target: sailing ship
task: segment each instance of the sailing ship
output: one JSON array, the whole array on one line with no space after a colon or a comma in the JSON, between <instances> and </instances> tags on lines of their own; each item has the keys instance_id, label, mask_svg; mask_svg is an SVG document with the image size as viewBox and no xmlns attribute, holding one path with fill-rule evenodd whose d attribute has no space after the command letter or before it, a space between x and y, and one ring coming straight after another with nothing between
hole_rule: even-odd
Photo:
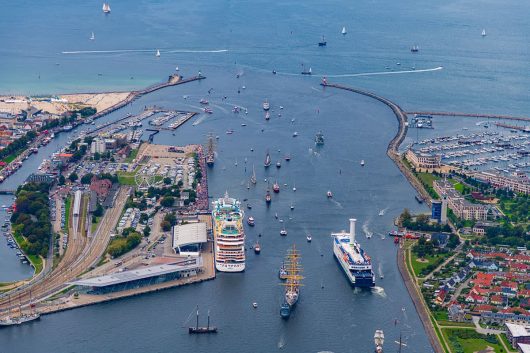
<instances>
[{"instance_id":1,"label":"sailing ship","mask_svg":"<svg viewBox=\"0 0 530 353\"><path fill-rule=\"evenodd\" d=\"M315 136L315 144L318 146L324 145L324 137L321 130Z\"/></svg>"},{"instance_id":2,"label":"sailing ship","mask_svg":"<svg viewBox=\"0 0 530 353\"><path fill-rule=\"evenodd\" d=\"M321 40L322 41L318 42L318 46L322 47L327 45L327 43L325 39L325 38L324 34L321 38Z\"/></svg>"},{"instance_id":3,"label":"sailing ship","mask_svg":"<svg viewBox=\"0 0 530 353\"><path fill-rule=\"evenodd\" d=\"M155 56L157 57L161 57L159 56L161 55L159 50L157 49Z\"/></svg>"},{"instance_id":4,"label":"sailing ship","mask_svg":"<svg viewBox=\"0 0 530 353\"><path fill-rule=\"evenodd\" d=\"M207 165L211 167L212 166L214 165L215 157L215 147L214 138L212 134L209 134L206 149L206 161Z\"/></svg>"},{"instance_id":5,"label":"sailing ship","mask_svg":"<svg viewBox=\"0 0 530 353\"><path fill-rule=\"evenodd\" d=\"M250 178L250 182L255 185L257 181L256 177L255 168L253 164L253 172Z\"/></svg>"},{"instance_id":6,"label":"sailing ship","mask_svg":"<svg viewBox=\"0 0 530 353\"><path fill-rule=\"evenodd\" d=\"M301 74L304 75L312 75L312 70L310 66L308 70L307 71L304 64L302 64L303 69L302 70Z\"/></svg>"},{"instance_id":7,"label":"sailing ship","mask_svg":"<svg viewBox=\"0 0 530 353\"><path fill-rule=\"evenodd\" d=\"M384 336L384 332L381 330L376 330L374 335L375 353L383 353Z\"/></svg>"},{"instance_id":8,"label":"sailing ship","mask_svg":"<svg viewBox=\"0 0 530 353\"><path fill-rule=\"evenodd\" d=\"M270 166L272 161L271 162L271 157L269 152L267 151L264 163L264 167L267 168Z\"/></svg>"},{"instance_id":9,"label":"sailing ship","mask_svg":"<svg viewBox=\"0 0 530 353\"><path fill-rule=\"evenodd\" d=\"M109 3L105 3L107 2L103 3L102 10L104 13L108 14L112 11L111 10Z\"/></svg>"},{"instance_id":10,"label":"sailing ship","mask_svg":"<svg viewBox=\"0 0 530 353\"><path fill-rule=\"evenodd\" d=\"M284 263L286 267L287 273L285 277L287 281L281 284L285 287L284 298L284 302L281 306L280 311L281 318L288 318L291 312L298 301L300 293L301 281L304 278L300 274L302 270L300 263L301 254L296 248L294 244L288 251Z\"/></svg>"},{"instance_id":11,"label":"sailing ship","mask_svg":"<svg viewBox=\"0 0 530 353\"><path fill-rule=\"evenodd\" d=\"M91 37L88 39L92 40L95 40L95 35L93 31L91 34Z\"/></svg>"},{"instance_id":12,"label":"sailing ship","mask_svg":"<svg viewBox=\"0 0 530 353\"><path fill-rule=\"evenodd\" d=\"M341 33L342 35L346 35L347 34L346 27L343 27Z\"/></svg>"},{"instance_id":13,"label":"sailing ship","mask_svg":"<svg viewBox=\"0 0 530 353\"><path fill-rule=\"evenodd\" d=\"M486 31L487 30L483 29L481 34L483 38L484 37L488 34L486 34Z\"/></svg>"},{"instance_id":14,"label":"sailing ship","mask_svg":"<svg viewBox=\"0 0 530 353\"><path fill-rule=\"evenodd\" d=\"M200 327L199 324L199 310L197 305L196 314L196 326L194 327L189 327L188 331L190 335L191 334L198 334L213 333L217 333L217 327L213 326L210 326L210 311L208 311L207 327Z\"/></svg>"},{"instance_id":15,"label":"sailing ship","mask_svg":"<svg viewBox=\"0 0 530 353\"><path fill-rule=\"evenodd\" d=\"M411 48L411 52L412 52L414 53L419 51L419 46L415 45L414 44Z\"/></svg>"},{"instance_id":16,"label":"sailing ship","mask_svg":"<svg viewBox=\"0 0 530 353\"><path fill-rule=\"evenodd\" d=\"M8 326L19 325L40 319L40 314L33 309L36 306L32 303L31 296L30 292L30 304L31 312L23 314L19 303L18 310L18 314L14 313L14 315L6 317L0 320L0 326ZM8 299L9 303L10 303L9 297Z\"/></svg>"}]
</instances>

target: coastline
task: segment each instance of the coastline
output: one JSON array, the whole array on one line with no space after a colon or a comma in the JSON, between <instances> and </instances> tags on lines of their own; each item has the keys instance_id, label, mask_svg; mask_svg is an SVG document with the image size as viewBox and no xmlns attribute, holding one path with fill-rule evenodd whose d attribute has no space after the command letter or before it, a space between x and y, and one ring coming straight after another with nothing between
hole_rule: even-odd
<instances>
[{"instance_id":1,"label":"coastline","mask_svg":"<svg viewBox=\"0 0 530 353\"><path fill-rule=\"evenodd\" d=\"M397 166L408 181L413 187L424 199L430 207L430 197L421 184L411 172L404 164L399 151L400 146L406 136L408 130L407 121L407 113L397 104L383 97L371 92L342 85L338 84L331 84L326 82L321 84L322 86L340 89L367 96L379 101L387 106L392 110L398 121L398 130L387 146L387 155ZM405 263L404 249L400 247L397 252L397 261L398 269L420 319L435 353L446 353L430 319L428 311L422 299L418 293Z\"/></svg>"}]
</instances>

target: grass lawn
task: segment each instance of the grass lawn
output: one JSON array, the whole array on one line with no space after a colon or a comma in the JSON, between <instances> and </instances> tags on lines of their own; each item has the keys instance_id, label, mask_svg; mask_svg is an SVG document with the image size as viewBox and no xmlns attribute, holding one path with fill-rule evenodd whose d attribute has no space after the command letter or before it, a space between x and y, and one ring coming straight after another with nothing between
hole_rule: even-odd
<instances>
[{"instance_id":1,"label":"grass lawn","mask_svg":"<svg viewBox=\"0 0 530 353\"><path fill-rule=\"evenodd\" d=\"M91 221L91 234L94 234L100 221L102 217L96 217L96 223L92 223Z\"/></svg>"},{"instance_id":2,"label":"grass lawn","mask_svg":"<svg viewBox=\"0 0 530 353\"><path fill-rule=\"evenodd\" d=\"M68 196L65 202L65 224L63 228L63 230L67 233L68 233L68 229L70 216L70 211L72 200L71 196Z\"/></svg>"},{"instance_id":3,"label":"grass lawn","mask_svg":"<svg viewBox=\"0 0 530 353\"><path fill-rule=\"evenodd\" d=\"M414 252L411 252L411 261L414 272L415 273L417 277L421 277L421 271L426 268L430 265L434 263L435 263L441 259L441 262L450 256L450 254L438 254L434 256L428 255L424 258L425 262L419 262L417 256Z\"/></svg>"},{"instance_id":4,"label":"grass lawn","mask_svg":"<svg viewBox=\"0 0 530 353\"><path fill-rule=\"evenodd\" d=\"M42 271L43 267L43 261L41 257L36 255L31 255L27 254L26 256L33 266L35 270L35 275L36 275ZM21 248L21 244L24 244L26 241L22 235L21 235L14 231L13 236L14 238Z\"/></svg>"},{"instance_id":5,"label":"grass lawn","mask_svg":"<svg viewBox=\"0 0 530 353\"><path fill-rule=\"evenodd\" d=\"M440 311L433 311L432 313L434 318L438 321L447 321L448 319L448 314L446 310L442 310Z\"/></svg>"},{"instance_id":6,"label":"grass lawn","mask_svg":"<svg viewBox=\"0 0 530 353\"><path fill-rule=\"evenodd\" d=\"M131 163L136 157L138 153L139 149L133 149L130 154L125 160L126 163Z\"/></svg>"},{"instance_id":7,"label":"grass lawn","mask_svg":"<svg viewBox=\"0 0 530 353\"><path fill-rule=\"evenodd\" d=\"M432 188L434 180L436 180L440 179L440 177L431 173L419 172L418 171L417 175L420 180Z\"/></svg>"},{"instance_id":8,"label":"grass lawn","mask_svg":"<svg viewBox=\"0 0 530 353\"><path fill-rule=\"evenodd\" d=\"M12 154L4 158L3 161L4 162L8 164L12 162L22 151L21 149L20 153L18 153Z\"/></svg>"},{"instance_id":9,"label":"grass lawn","mask_svg":"<svg viewBox=\"0 0 530 353\"><path fill-rule=\"evenodd\" d=\"M508 340L506 336L507 335L503 333L497 336L500 337L500 338L504 343L509 350L509 352L513 352L515 353L518 351L514 349L513 348Z\"/></svg>"},{"instance_id":10,"label":"grass lawn","mask_svg":"<svg viewBox=\"0 0 530 353\"><path fill-rule=\"evenodd\" d=\"M118 176L118 181L120 185L136 185L134 174L130 173L119 173Z\"/></svg>"},{"instance_id":11,"label":"grass lawn","mask_svg":"<svg viewBox=\"0 0 530 353\"><path fill-rule=\"evenodd\" d=\"M454 186L455 190L459 192L461 194L463 194L464 186L464 185L460 183L458 183L454 184Z\"/></svg>"},{"instance_id":12,"label":"grass lawn","mask_svg":"<svg viewBox=\"0 0 530 353\"><path fill-rule=\"evenodd\" d=\"M440 330L437 326L435 321L431 316L430 319L435 331L438 338L438 340L441 344L443 348L446 353L451 353L448 348L446 343L443 340L443 336Z\"/></svg>"},{"instance_id":13,"label":"grass lawn","mask_svg":"<svg viewBox=\"0 0 530 353\"><path fill-rule=\"evenodd\" d=\"M449 328L443 328L442 332L446 340L449 344L453 352L471 353L486 349L489 346L496 350L494 352L502 352L504 350L500 342L494 343L489 342L486 340L487 336L476 333L474 329ZM462 335L469 335L469 337L462 337Z\"/></svg>"}]
</instances>

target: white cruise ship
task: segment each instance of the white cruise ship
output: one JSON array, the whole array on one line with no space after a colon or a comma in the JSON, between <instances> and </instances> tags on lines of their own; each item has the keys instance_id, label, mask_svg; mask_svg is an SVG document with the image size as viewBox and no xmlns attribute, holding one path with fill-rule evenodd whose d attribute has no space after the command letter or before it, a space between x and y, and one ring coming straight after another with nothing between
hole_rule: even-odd
<instances>
[{"instance_id":1,"label":"white cruise ship","mask_svg":"<svg viewBox=\"0 0 530 353\"><path fill-rule=\"evenodd\" d=\"M224 197L213 202L213 212L212 210L215 245L215 265L217 270L223 272L241 272L245 270L245 237L243 225L244 213L238 200L229 197L227 192Z\"/></svg>"},{"instance_id":2,"label":"white cruise ship","mask_svg":"<svg viewBox=\"0 0 530 353\"><path fill-rule=\"evenodd\" d=\"M348 233L344 231L337 233L332 233L333 239L333 247L334 255L341 266L352 286L361 287L371 287L375 286L375 276L372 267L371 259L364 251L355 239L355 229L356 219L350 219L350 232Z\"/></svg>"}]
</instances>

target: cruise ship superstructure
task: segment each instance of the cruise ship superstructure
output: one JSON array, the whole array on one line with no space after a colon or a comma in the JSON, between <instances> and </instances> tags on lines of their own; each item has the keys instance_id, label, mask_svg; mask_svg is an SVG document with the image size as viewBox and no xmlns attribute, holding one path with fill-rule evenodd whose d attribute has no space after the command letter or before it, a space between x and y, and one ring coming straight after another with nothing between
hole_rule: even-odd
<instances>
[{"instance_id":1,"label":"cruise ship superstructure","mask_svg":"<svg viewBox=\"0 0 530 353\"><path fill-rule=\"evenodd\" d=\"M215 265L217 270L223 272L241 272L245 270L245 237L243 225L244 214L239 201L234 198L230 198L227 192L224 197L213 202L213 209L212 213L215 244Z\"/></svg>"},{"instance_id":2,"label":"cruise ship superstructure","mask_svg":"<svg viewBox=\"0 0 530 353\"><path fill-rule=\"evenodd\" d=\"M352 285L358 287L371 287L375 286L375 276L372 267L371 259L365 252L355 238L355 231L356 219L350 219L350 233L343 231L339 233L332 233L333 239L333 250L336 258L346 275L351 284Z\"/></svg>"}]
</instances>

